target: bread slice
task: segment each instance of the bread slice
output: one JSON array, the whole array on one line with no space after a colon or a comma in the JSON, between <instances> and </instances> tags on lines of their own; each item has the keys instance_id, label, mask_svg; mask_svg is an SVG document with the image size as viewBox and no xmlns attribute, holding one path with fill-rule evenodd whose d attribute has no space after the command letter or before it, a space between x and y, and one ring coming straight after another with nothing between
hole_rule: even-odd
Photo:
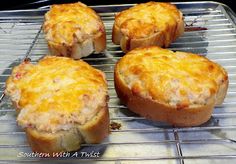
<instances>
[{"instance_id":1,"label":"bread slice","mask_svg":"<svg viewBox=\"0 0 236 164\"><path fill-rule=\"evenodd\" d=\"M175 52L157 47L138 48L131 51L124 56L120 60L116 65L114 75L115 88L118 96L123 103L132 111L151 120L158 121L163 121L176 126L196 126L208 121L211 116L215 105L222 103L227 92L228 84L228 78L227 73L219 64L215 63L204 57L195 54L183 52Z\"/></svg>"},{"instance_id":2,"label":"bread slice","mask_svg":"<svg viewBox=\"0 0 236 164\"><path fill-rule=\"evenodd\" d=\"M46 35L46 41L47 39L49 49L52 55L72 57L72 58L77 59L88 56L92 53L99 53L106 49L106 37L105 28L103 23L101 19L96 13L96 12L81 2L65 4L52 5L49 11L45 15L45 21L43 27L43 29Z\"/></svg>"},{"instance_id":3,"label":"bread slice","mask_svg":"<svg viewBox=\"0 0 236 164\"><path fill-rule=\"evenodd\" d=\"M155 45L163 47L167 47L180 36L184 33L184 23L182 13L177 9L175 5L169 3L151 2L146 3L142 3L121 12L116 15L112 33L112 40L114 44L120 44L122 51L126 52L135 48Z\"/></svg>"},{"instance_id":4,"label":"bread slice","mask_svg":"<svg viewBox=\"0 0 236 164\"><path fill-rule=\"evenodd\" d=\"M108 100L107 85L104 74L100 71L92 67L86 63L80 60L76 61L70 58L47 56L34 65L29 62L24 62L18 66L15 67L11 75L7 80L5 93L10 97L18 112L17 121L20 126L25 130L29 143L33 151L48 153L52 154L56 152L74 151L80 148L81 143L99 143L109 134L109 118L107 102Z\"/></svg>"}]
</instances>

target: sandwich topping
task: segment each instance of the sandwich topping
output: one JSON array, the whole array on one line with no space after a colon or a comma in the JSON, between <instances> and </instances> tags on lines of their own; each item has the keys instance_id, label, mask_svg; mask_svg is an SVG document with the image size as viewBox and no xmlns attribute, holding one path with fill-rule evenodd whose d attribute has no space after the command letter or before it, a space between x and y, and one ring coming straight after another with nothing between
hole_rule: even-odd
<instances>
[{"instance_id":1,"label":"sandwich topping","mask_svg":"<svg viewBox=\"0 0 236 164\"><path fill-rule=\"evenodd\" d=\"M60 57L53 57L47 56L41 60L36 64L32 64L29 62L25 62L14 68L12 74L7 81L5 93L9 95L17 107L20 111L16 121L23 127L30 127L35 128L38 130L50 132L55 132L59 130L68 130L76 124L81 125L85 123L98 113L99 108L106 106L107 92L107 86L104 74L100 71L93 68L86 63L80 60L76 61L72 59Z\"/></svg>"},{"instance_id":2,"label":"sandwich topping","mask_svg":"<svg viewBox=\"0 0 236 164\"><path fill-rule=\"evenodd\" d=\"M62 4L56 5L52 5L51 10L46 13L45 17L44 30L46 34L46 39L51 42L57 44L64 44L71 45L75 42L79 42L82 43L82 42L100 32L104 31L104 27L101 21L97 21L100 20L99 16L90 8L83 4L79 2L78 3Z\"/></svg>"},{"instance_id":3,"label":"sandwich topping","mask_svg":"<svg viewBox=\"0 0 236 164\"><path fill-rule=\"evenodd\" d=\"M211 61L204 57L189 53L179 52L175 52L157 47L149 47L145 48L140 48L133 50L128 53L118 62L117 69L119 70L119 74L125 84L131 89L132 93L147 98L151 99L160 103L167 104L171 106L179 108L192 107L196 107L200 105L206 105L212 95L215 98L221 84L223 84L228 78L226 71L219 65Z\"/></svg>"},{"instance_id":4,"label":"sandwich topping","mask_svg":"<svg viewBox=\"0 0 236 164\"><path fill-rule=\"evenodd\" d=\"M148 36L151 36L156 33L161 32L168 30L169 26L177 26L177 22L181 20L182 18L182 13L173 5L166 3L153 2L149 2L147 3L142 3L121 12L117 14L115 19L116 21L116 26L121 27L121 31L124 35L134 39L144 38ZM168 39L167 37L172 37L167 34L166 33L166 39ZM173 31L170 31L171 34L174 34Z\"/></svg>"}]
</instances>

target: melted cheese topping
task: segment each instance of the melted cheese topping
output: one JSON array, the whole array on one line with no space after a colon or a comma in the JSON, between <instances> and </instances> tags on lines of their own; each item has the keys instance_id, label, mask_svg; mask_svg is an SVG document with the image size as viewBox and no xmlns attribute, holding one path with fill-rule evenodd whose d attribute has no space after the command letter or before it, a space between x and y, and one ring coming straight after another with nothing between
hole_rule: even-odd
<instances>
[{"instance_id":1,"label":"melted cheese topping","mask_svg":"<svg viewBox=\"0 0 236 164\"><path fill-rule=\"evenodd\" d=\"M168 104L175 107L185 108L183 107L205 105L210 97L216 95L221 84L227 80L227 73L221 66L205 58L194 54L182 52L176 52L156 47L151 47L147 48L141 48L131 51L122 58L118 63L116 68L122 81L131 89L132 93L147 98L157 101L164 104Z\"/></svg>"},{"instance_id":2,"label":"melted cheese topping","mask_svg":"<svg viewBox=\"0 0 236 164\"><path fill-rule=\"evenodd\" d=\"M19 109L21 109L17 119L19 124L25 127L34 127L40 130L54 132L61 129L67 129L73 126L74 123L83 124L98 112L99 107L106 105L107 88L104 74L100 71L93 68L86 63L79 60L77 61L70 59L59 57L48 57L41 59L38 64L34 65L28 62L23 63L16 67L14 69L7 82L6 93L12 97L12 100L16 102Z\"/></svg>"},{"instance_id":3,"label":"melted cheese topping","mask_svg":"<svg viewBox=\"0 0 236 164\"><path fill-rule=\"evenodd\" d=\"M151 35L158 32L169 31L171 34L170 27L174 28L173 32L175 31L177 24L182 18L182 13L173 5L169 3L149 2L147 3L139 4L135 6L123 11L116 15L115 20L115 25L120 28L122 33L130 38L143 38ZM166 34L166 40L167 38L172 36L167 35Z\"/></svg>"},{"instance_id":4,"label":"melted cheese topping","mask_svg":"<svg viewBox=\"0 0 236 164\"><path fill-rule=\"evenodd\" d=\"M46 39L52 43L56 43L72 45L73 43L78 41L82 42L88 38L92 37L95 34L99 32L103 32L104 30L104 26L101 21L100 17L90 8L86 6L86 5L79 2L78 3L64 4L56 5L52 5L51 9L45 15L44 32L45 30L46 35Z\"/></svg>"}]
</instances>

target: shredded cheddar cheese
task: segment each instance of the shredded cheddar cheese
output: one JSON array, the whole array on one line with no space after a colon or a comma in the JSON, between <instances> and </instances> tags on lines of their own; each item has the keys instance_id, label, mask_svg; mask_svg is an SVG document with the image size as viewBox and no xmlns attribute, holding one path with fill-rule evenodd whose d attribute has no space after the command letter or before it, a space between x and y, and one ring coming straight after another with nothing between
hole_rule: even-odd
<instances>
[{"instance_id":1,"label":"shredded cheddar cheese","mask_svg":"<svg viewBox=\"0 0 236 164\"><path fill-rule=\"evenodd\" d=\"M164 104L168 104L172 106L177 106L185 107L203 105L207 103L209 97L216 95L219 89L219 86L227 80L227 73L221 66L211 61L204 57L189 53L181 52L175 52L157 47L149 47L145 48L139 48L131 51L124 56L118 63L116 68L117 68L119 75L122 80L131 90L133 94L137 94L143 97L149 98Z\"/></svg>"},{"instance_id":2,"label":"shredded cheddar cheese","mask_svg":"<svg viewBox=\"0 0 236 164\"><path fill-rule=\"evenodd\" d=\"M46 34L46 38L49 42L62 44L73 45L74 42L82 42L88 38L89 38L100 31L98 30L104 30L103 27L104 27L101 21L100 22L100 17L90 8L83 4L79 2L77 3L62 4L56 5L52 5L51 9L45 14L45 17L44 30Z\"/></svg>"},{"instance_id":3,"label":"shredded cheddar cheese","mask_svg":"<svg viewBox=\"0 0 236 164\"><path fill-rule=\"evenodd\" d=\"M28 62L25 62L14 68L12 74L7 81L7 86L6 90L7 94L11 96L16 103L18 107L21 111L18 117L18 123L24 127L33 126L39 130L50 131L56 131L62 129L67 129L75 123L80 124L84 123L96 114L99 106L103 106L106 101L106 83L104 74L100 71L93 68L86 63L80 60L76 61L72 59L60 57L53 57L47 56L34 65Z\"/></svg>"},{"instance_id":4,"label":"shredded cheddar cheese","mask_svg":"<svg viewBox=\"0 0 236 164\"><path fill-rule=\"evenodd\" d=\"M167 3L153 2L149 2L147 3L142 3L121 12L117 14L115 18L115 22L116 26L120 28L122 33L130 38L135 39L144 38L148 36L151 36L156 33L161 33L167 31L165 34L165 38L168 43L171 39L171 37L175 35L175 31L177 27L178 22L182 19L182 14L174 5Z\"/></svg>"}]
</instances>

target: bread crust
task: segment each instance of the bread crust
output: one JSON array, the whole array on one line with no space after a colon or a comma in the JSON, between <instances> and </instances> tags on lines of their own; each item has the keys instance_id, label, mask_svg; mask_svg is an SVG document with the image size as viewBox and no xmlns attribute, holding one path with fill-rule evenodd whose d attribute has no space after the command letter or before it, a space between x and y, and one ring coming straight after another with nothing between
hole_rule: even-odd
<instances>
[{"instance_id":1,"label":"bread crust","mask_svg":"<svg viewBox=\"0 0 236 164\"><path fill-rule=\"evenodd\" d=\"M70 57L76 59L80 59L81 57L85 57L93 53L100 53L105 50L106 46L106 38L105 27L100 17L96 13L96 12L84 4L80 2L76 3L56 5L53 5L49 11L45 15L45 21L43 27L43 29L46 35L46 39L48 43L48 47L51 55L60 56ZM93 23L90 28L95 28L91 31L87 32L86 31L87 26L82 26L80 21L74 19L74 15L77 15L77 17L90 16L90 18L86 21ZM66 22L71 21L67 28L63 28L64 32L60 32L58 29L59 27L58 23L63 23L63 21L65 26L67 26ZM64 34L72 32L69 36L62 36L66 39L59 39L57 38ZM65 20L60 20L61 13L65 17L69 18ZM76 11L78 10L85 13L82 14ZM73 13L73 9L76 12L71 14L69 10ZM68 40L72 37L72 42ZM56 19L59 19L57 22Z\"/></svg>"},{"instance_id":2,"label":"bread crust","mask_svg":"<svg viewBox=\"0 0 236 164\"><path fill-rule=\"evenodd\" d=\"M225 82L221 85L217 94L216 95L216 105L221 105L223 102L226 96L229 83L228 77L226 80L225 78Z\"/></svg>"},{"instance_id":3,"label":"bread crust","mask_svg":"<svg viewBox=\"0 0 236 164\"><path fill-rule=\"evenodd\" d=\"M122 103L126 104L129 109L135 113L136 113L148 119L155 121L160 121L167 122L172 125L180 127L185 127L196 126L204 123L208 121L210 118L213 110L214 104L213 98L211 99L207 105L201 107L195 108L187 108L179 109L151 100L152 99L142 97L138 95L133 94L129 88L125 85L124 84L119 77L118 73L115 70L115 78L114 76L115 88L116 92Z\"/></svg>"},{"instance_id":4,"label":"bread crust","mask_svg":"<svg viewBox=\"0 0 236 164\"><path fill-rule=\"evenodd\" d=\"M116 64L114 74L114 83L116 92L122 103L126 105L132 111L148 119L155 121L163 121L175 126L184 127L197 126L207 122L210 118L215 105L220 105L223 101L226 95L229 81L226 71L219 65L208 60L193 54L181 52L177 52L175 54L171 51L162 49L157 47L147 47L145 48L138 48L128 53ZM192 69L207 69L203 71L212 71L212 76L216 77L215 81L210 89L211 94L205 98L205 103L201 104L197 104L195 99L191 105L190 100L174 105L168 102L176 101L178 100L171 100L171 96L167 99L163 99L158 91L154 90L157 88L150 88L149 84L154 84L160 87L165 86L169 84L171 86L177 82L178 78L174 80L172 84L170 84L172 81L165 81L162 83L155 82L151 83L143 82L152 79L165 79L165 74L168 78L173 75L171 71L168 77L161 66L156 69L147 69L150 68L156 68L154 63L161 65L167 64L167 69L171 65L175 65L168 60L168 58L174 55L178 56L172 60L189 60L180 55L192 56L193 59L192 64L198 60L205 66L199 66L200 63L197 63L197 68L192 65ZM160 59L157 55L152 58L157 59L152 63L147 64L148 60L142 60L141 56L148 59L151 54L160 54ZM153 74L149 74L146 72L154 72L159 70L161 73L160 78L157 71L154 78ZM182 77L177 74L184 70L178 70L178 66L175 67L176 73L176 77ZM158 97L154 97L150 96L150 91L157 93ZM198 78L199 74L192 72L192 76ZM179 86L175 86L173 92L177 92ZM169 92L162 87L162 92ZM172 53L167 58L166 53ZM158 59L164 63L157 63ZM133 64L127 63L127 61L132 61ZM185 67L180 64L181 69ZM186 91L181 90L186 95ZM190 97L194 97L191 92ZM145 72L145 74L139 73L141 72ZM148 80L147 76L151 77ZM148 65L152 65L149 68ZM209 76L207 73L205 76ZM142 80L138 79L142 77ZM206 84L207 87L210 84Z\"/></svg>"},{"instance_id":5,"label":"bread crust","mask_svg":"<svg viewBox=\"0 0 236 164\"><path fill-rule=\"evenodd\" d=\"M126 31L127 29L128 28L124 29L118 25L117 21L117 17L124 17L122 12L116 15L115 20L112 31L112 40L114 44L120 44L122 51L127 52L135 48L139 47L152 46L156 45L157 46L163 47L167 47L180 36L184 33L184 23L182 13L178 10L178 15L179 19L173 24L175 25L168 24L168 22L166 22L165 28L161 30L160 29L156 30L157 31L152 34L148 35L145 37L138 37L134 35L128 35L121 31ZM141 5L139 6L144 5L148 6L151 5L155 6L160 4L167 7L167 9L170 5L173 9L173 6L177 12L177 8L173 5L169 3L149 2L145 4L139 4ZM138 30L145 31L145 28L142 29L142 25L140 25L140 29ZM155 25L154 21L152 25L155 29ZM138 16L137 18L131 18L139 20L140 19ZM131 26L129 30L133 30ZM172 10L168 11L172 13ZM128 17L126 21L129 21ZM129 10L130 9L126 10L128 12ZM150 11L145 11L148 12L152 12Z\"/></svg>"},{"instance_id":6,"label":"bread crust","mask_svg":"<svg viewBox=\"0 0 236 164\"><path fill-rule=\"evenodd\" d=\"M104 29L104 33L103 31L99 37L95 37L94 40L94 49L95 49L94 53L99 53L105 50L106 48L106 34Z\"/></svg>"},{"instance_id":7,"label":"bread crust","mask_svg":"<svg viewBox=\"0 0 236 164\"><path fill-rule=\"evenodd\" d=\"M92 53L97 54L103 52L106 48L106 36L105 32L102 33L92 39L89 39L83 42L84 43L79 43L76 38L74 42L70 47L70 45L54 43L52 42L48 42L48 47L51 55L57 56L61 56L68 57L75 59L79 59L83 57L85 57L91 54ZM85 46L86 48L85 44L89 45L91 46L87 49L86 50L82 50Z\"/></svg>"},{"instance_id":8,"label":"bread crust","mask_svg":"<svg viewBox=\"0 0 236 164\"><path fill-rule=\"evenodd\" d=\"M104 138L108 136L109 132L109 120L108 107L106 106L99 109L99 113L94 117L83 125L78 125L78 128L73 128L67 131L60 131L55 133L51 133L39 131L37 129L27 128L25 130L29 144L34 152L38 152L49 153L53 157L53 153L60 152L70 151L74 151L79 149L81 144L84 143L97 143L101 142Z\"/></svg>"}]
</instances>

